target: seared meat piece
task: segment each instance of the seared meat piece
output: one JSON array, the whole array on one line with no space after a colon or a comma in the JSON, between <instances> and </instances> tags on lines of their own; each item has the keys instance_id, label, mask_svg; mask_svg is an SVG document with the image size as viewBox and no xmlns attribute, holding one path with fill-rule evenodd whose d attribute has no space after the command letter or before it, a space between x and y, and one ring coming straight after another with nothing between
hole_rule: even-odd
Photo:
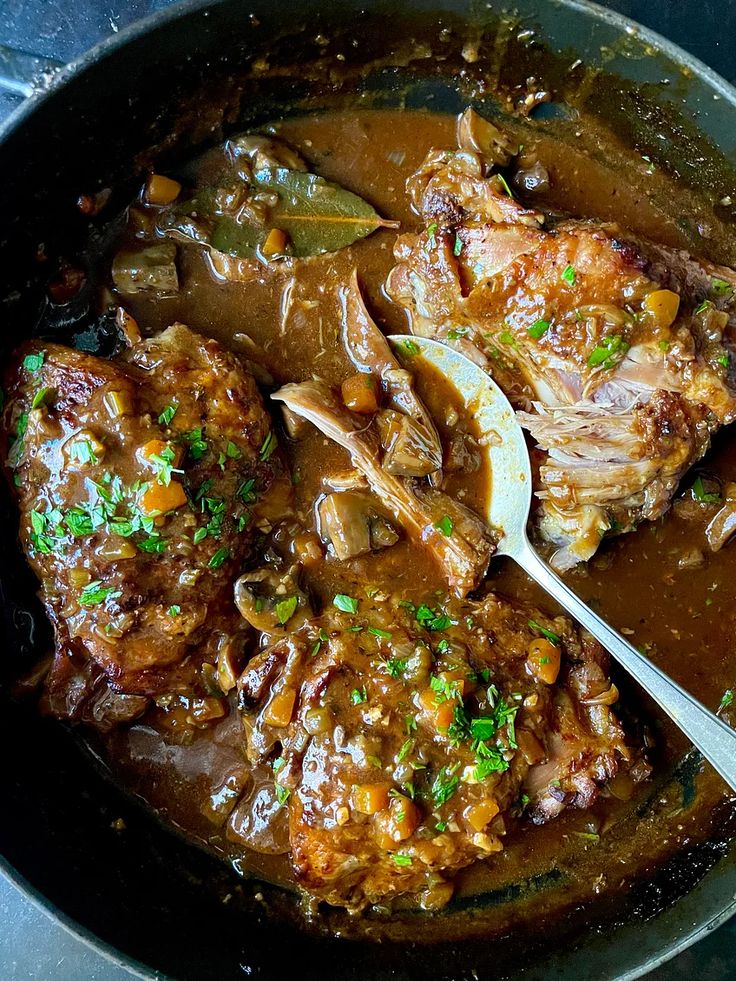
<instances>
[{"instance_id":1,"label":"seared meat piece","mask_svg":"<svg viewBox=\"0 0 736 981\"><path fill-rule=\"evenodd\" d=\"M553 563L563 569L593 555L604 533L629 530L643 519L656 519L665 511L683 474L708 448L712 432L736 415L736 376L732 365L736 272L697 261L682 253L639 240L613 225L570 220L543 228L544 218L509 196L499 176L489 172L497 157L496 147L468 149L467 132L460 127L465 146L456 154L432 150L418 173L408 182L408 191L428 227L419 235L404 235L396 245L397 263L386 285L391 297L410 311L413 332L452 342L492 373L520 411L520 420L547 454L540 471L541 535L558 546Z\"/></svg>"},{"instance_id":2,"label":"seared meat piece","mask_svg":"<svg viewBox=\"0 0 736 981\"><path fill-rule=\"evenodd\" d=\"M238 683L250 759L272 762L278 797L289 806L289 830L293 865L299 882L322 900L355 909L402 894L419 894L429 908L449 901L453 872L503 849L502 839L517 815L541 824L568 806L589 807L601 787L622 767L631 769L633 779L643 779L649 768L628 746L610 705L615 693L606 677L605 654L595 642L580 637L563 617L551 622L492 596L479 603L450 603L444 610L389 601L341 605L356 613L330 611L253 658ZM537 635L543 630L557 640L555 644Z\"/></svg>"},{"instance_id":3,"label":"seared meat piece","mask_svg":"<svg viewBox=\"0 0 736 981\"><path fill-rule=\"evenodd\" d=\"M292 412L309 420L323 433L347 450L355 467L365 475L372 490L411 538L425 546L436 559L451 586L458 596L463 596L479 585L485 575L494 547L492 536L487 526L475 513L439 490L421 485L409 478L395 476L382 466L382 451L376 427L345 408L327 385L319 381L287 384L271 397L283 401ZM441 529L445 518L444 527L452 529L450 535Z\"/></svg>"},{"instance_id":4,"label":"seared meat piece","mask_svg":"<svg viewBox=\"0 0 736 981\"><path fill-rule=\"evenodd\" d=\"M54 344L35 341L21 347L8 374L4 430L10 442L8 461L21 510L20 540L42 585L43 599L56 631L57 663L52 673L56 690L70 672L64 660L93 660L117 691L132 694L161 693L186 685L206 654L214 655L227 634L243 627L232 600L232 579L251 558L256 523L249 512L282 468L257 386L235 357L178 323L138 345L112 362Z\"/></svg>"}]
</instances>

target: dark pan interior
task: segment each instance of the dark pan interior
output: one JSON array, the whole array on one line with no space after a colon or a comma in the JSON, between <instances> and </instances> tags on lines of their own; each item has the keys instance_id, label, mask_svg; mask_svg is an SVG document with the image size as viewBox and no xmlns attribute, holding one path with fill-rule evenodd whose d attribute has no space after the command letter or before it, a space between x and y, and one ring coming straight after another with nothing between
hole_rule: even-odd
<instances>
[{"instance_id":1,"label":"dark pan interior","mask_svg":"<svg viewBox=\"0 0 736 981\"><path fill-rule=\"evenodd\" d=\"M612 904L571 912L554 930L458 945L371 944L300 932L289 923L289 901L275 898L276 914L267 916L259 884L245 883L220 863L168 831L106 779L103 766L69 732L2 695L0 725L3 767L3 806L0 810L0 853L26 884L52 907L128 957L177 979L280 978L295 968L303 978L434 978L588 976L593 957L598 978L623 977L685 939L694 927L724 914L736 889L736 871L727 851L728 826L720 840L698 844ZM73 258L88 228L74 206L78 192L119 184L121 202L151 157L174 159L230 130L302 108L349 104L358 92L371 92L371 103L460 109L469 88L482 95L479 78L458 56L468 19L479 24L473 4L445 2L443 14L431 2L371 3L369 14L351 0L267 3L226 1L185 5L137 30L134 41L107 46L66 84L29 107L0 144L0 286L3 354L32 331L66 333L69 325L45 311L42 288L50 267L37 261L37 245L43 241L48 264L60 255ZM670 134L671 163L685 183L704 179L725 187L733 172L713 144L736 133L736 107L723 101L714 107L708 80L693 79L678 96L690 107L709 106L700 120L708 139L680 118L655 80L673 72L666 53L650 60L643 78L640 63L623 57L612 67L631 71L635 84L616 76L590 97L589 110L606 116L628 141L655 127ZM16 521L6 495L1 501L6 539L0 558L3 602L2 683L12 679L48 647L50 638L28 573L15 546ZM531 3L519 5L581 57L621 36L621 26L578 11L575 4ZM507 42L496 76L509 88L537 71L563 83L563 60L541 48ZM418 58L412 40L436 42L442 28L450 32L442 63ZM300 65L259 78L248 74L251 58L268 51L272 66ZM483 7L484 30L502 35L505 23ZM347 56L340 77L333 73L337 51ZM122 817L124 833L112 826Z\"/></svg>"}]
</instances>

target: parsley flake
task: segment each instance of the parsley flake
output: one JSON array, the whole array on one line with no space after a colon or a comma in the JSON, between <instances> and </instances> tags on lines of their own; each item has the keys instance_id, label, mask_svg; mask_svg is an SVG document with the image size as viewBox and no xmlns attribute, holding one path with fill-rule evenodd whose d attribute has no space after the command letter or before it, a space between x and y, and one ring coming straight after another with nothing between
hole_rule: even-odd
<instances>
[{"instance_id":1,"label":"parsley flake","mask_svg":"<svg viewBox=\"0 0 736 981\"><path fill-rule=\"evenodd\" d=\"M335 594L333 601L333 605L338 609L344 612L353 614L357 613L359 605L359 600L344 594Z\"/></svg>"}]
</instances>

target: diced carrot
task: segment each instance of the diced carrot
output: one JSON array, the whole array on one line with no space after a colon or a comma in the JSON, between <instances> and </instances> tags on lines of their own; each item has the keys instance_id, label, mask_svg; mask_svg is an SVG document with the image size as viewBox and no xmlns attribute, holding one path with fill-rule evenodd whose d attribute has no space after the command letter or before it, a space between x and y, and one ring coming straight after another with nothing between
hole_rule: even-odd
<instances>
[{"instance_id":1,"label":"diced carrot","mask_svg":"<svg viewBox=\"0 0 736 981\"><path fill-rule=\"evenodd\" d=\"M458 700L454 698L437 698L437 692L430 688L422 690L419 696L419 703L430 719L433 726L440 732L446 733L453 721Z\"/></svg>"},{"instance_id":2,"label":"diced carrot","mask_svg":"<svg viewBox=\"0 0 736 981\"><path fill-rule=\"evenodd\" d=\"M356 373L343 381L341 387L342 399L347 408L362 414L374 414L378 408L378 401L376 384L372 375L368 373Z\"/></svg>"},{"instance_id":3,"label":"diced carrot","mask_svg":"<svg viewBox=\"0 0 736 981\"><path fill-rule=\"evenodd\" d=\"M275 694L265 709L263 715L263 721L267 724L276 727L284 727L288 725L291 720L296 699L296 691L292 688L288 687Z\"/></svg>"},{"instance_id":4,"label":"diced carrot","mask_svg":"<svg viewBox=\"0 0 736 981\"><path fill-rule=\"evenodd\" d=\"M464 813L464 816L468 823L474 831L478 832L482 831L499 812L499 806L493 798L488 798L476 804L468 807Z\"/></svg>"},{"instance_id":5,"label":"diced carrot","mask_svg":"<svg viewBox=\"0 0 736 981\"><path fill-rule=\"evenodd\" d=\"M170 204L175 201L181 191L182 185L178 182L165 176L157 174L151 174L148 179L145 188L144 195L145 201L149 204L162 206Z\"/></svg>"},{"instance_id":6,"label":"diced carrot","mask_svg":"<svg viewBox=\"0 0 736 981\"><path fill-rule=\"evenodd\" d=\"M156 462L153 457L161 457L162 452L168 449L174 452L174 457L171 461L171 466L175 468L180 464L182 453L181 448L164 440L154 438L141 446L138 450L138 457L145 463Z\"/></svg>"},{"instance_id":7,"label":"diced carrot","mask_svg":"<svg viewBox=\"0 0 736 981\"><path fill-rule=\"evenodd\" d=\"M676 318L679 310L680 298L678 294L670 290L660 289L652 292L645 298L642 304L642 308L653 317L658 327L664 329L670 327Z\"/></svg>"},{"instance_id":8,"label":"diced carrot","mask_svg":"<svg viewBox=\"0 0 736 981\"><path fill-rule=\"evenodd\" d=\"M392 798L389 810L394 830L393 837L395 841L402 841L407 839L415 832L421 821L421 812L413 801L403 795Z\"/></svg>"},{"instance_id":9,"label":"diced carrot","mask_svg":"<svg viewBox=\"0 0 736 981\"><path fill-rule=\"evenodd\" d=\"M262 254L268 258L278 255L283 255L288 243L288 238L286 234L283 230L276 228L272 228L269 232L261 248Z\"/></svg>"},{"instance_id":10,"label":"diced carrot","mask_svg":"<svg viewBox=\"0 0 736 981\"><path fill-rule=\"evenodd\" d=\"M457 700L453 699L449 699L441 702L437 705L434 715L434 722L437 729L441 732L446 732L450 727L454 719L455 711Z\"/></svg>"},{"instance_id":11,"label":"diced carrot","mask_svg":"<svg viewBox=\"0 0 736 981\"><path fill-rule=\"evenodd\" d=\"M560 648L545 638L541 637L532 641L528 648L527 668L534 677L549 685L554 684L559 674L561 658Z\"/></svg>"},{"instance_id":12,"label":"diced carrot","mask_svg":"<svg viewBox=\"0 0 736 981\"><path fill-rule=\"evenodd\" d=\"M373 815L383 810L387 807L389 800L390 783L360 784L354 788L352 797L354 809L360 813L368 815Z\"/></svg>"},{"instance_id":13,"label":"diced carrot","mask_svg":"<svg viewBox=\"0 0 736 981\"><path fill-rule=\"evenodd\" d=\"M179 482L172 480L167 486L154 481L149 488L142 494L140 503L141 509L145 514L150 515L161 513L166 513L184 505L187 501L187 496L182 486Z\"/></svg>"}]
</instances>

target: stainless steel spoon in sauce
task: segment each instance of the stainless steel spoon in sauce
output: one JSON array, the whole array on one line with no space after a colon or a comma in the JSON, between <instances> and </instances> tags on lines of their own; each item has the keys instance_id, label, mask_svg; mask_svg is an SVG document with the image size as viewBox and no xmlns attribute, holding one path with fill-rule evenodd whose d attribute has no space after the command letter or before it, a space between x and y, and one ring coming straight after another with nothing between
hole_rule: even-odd
<instances>
[{"instance_id":1,"label":"stainless steel spoon in sauce","mask_svg":"<svg viewBox=\"0 0 736 981\"><path fill-rule=\"evenodd\" d=\"M736 732L671 679L583 602L540 557L528 542L527 527L532 495L532 485L529 455L523 431L507 398L485 371L456 350L436 341L420 337L411 337L421 357L443 373L459 392L487 439L486 446L491 468L491 493L487 516L489 524L502 535L496 554L510 557L581 625L603 645L669 716L730 786L736 791ZM408 338L397 335L388 338L400 355Z\"/></svg>"}]
</instances>

